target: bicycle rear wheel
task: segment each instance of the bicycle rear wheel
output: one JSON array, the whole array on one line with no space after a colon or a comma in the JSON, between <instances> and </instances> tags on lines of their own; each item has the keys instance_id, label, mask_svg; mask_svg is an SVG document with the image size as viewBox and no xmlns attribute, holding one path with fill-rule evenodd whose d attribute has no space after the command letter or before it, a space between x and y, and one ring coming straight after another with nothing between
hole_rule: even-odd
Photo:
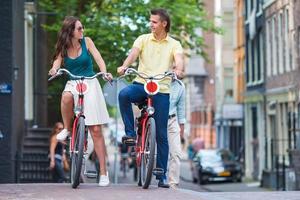
<instances>
[{"instance_id":1,"label":"bicycle rear wheel","mask_svg":"<svg viewBox=\"0 0 300 200\"><path fill-rule=\"evenodd\" d=\"M71 182L72 188L77 188L80 182L81 169L82 165L83 154L84 144L85 128L85 124L84 117L82 116L80 116L77 123L76 129L76 133L75 138L72 138L72 140L74 139L75 140L73 153L72 151L71 154Z\"/></svg>"},{"instance_id":2,"label":"bicycle rear wheel","mask_svg":"<svg viewBox=\"0 0 300 200\"><path fill-rule=\"evenodd\" d=\"M151 182L152 177L152 173L154 166L155 153L156 145L156 127L154 117L153 119L152 117L148 119L146 126L146 131L145 146L143 154L141 156L140 176L141 183L143 188L146 189L148 188Z\"/></svg>"}]
</instances>

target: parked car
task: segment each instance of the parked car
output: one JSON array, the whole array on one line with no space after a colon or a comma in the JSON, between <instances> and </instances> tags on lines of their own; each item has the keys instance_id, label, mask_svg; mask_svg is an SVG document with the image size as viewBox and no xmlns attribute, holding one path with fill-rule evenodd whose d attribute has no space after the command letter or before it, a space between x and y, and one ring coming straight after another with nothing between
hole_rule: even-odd
<instances>
[{"instance_id":1,"label":"parked car","mask_svg":"<svg viewBox=\"0 0 300 200\"><path fill-rule=\"evenodd\" d=\"M241 182L243 173L242 170L242 166L230 151L226 149L202 149L198 151L193 160L192 173L194 183L198 182L200 184L204 184L209 181L218 180L231 180L235 182Z\"/></svg>"}]
</instances>

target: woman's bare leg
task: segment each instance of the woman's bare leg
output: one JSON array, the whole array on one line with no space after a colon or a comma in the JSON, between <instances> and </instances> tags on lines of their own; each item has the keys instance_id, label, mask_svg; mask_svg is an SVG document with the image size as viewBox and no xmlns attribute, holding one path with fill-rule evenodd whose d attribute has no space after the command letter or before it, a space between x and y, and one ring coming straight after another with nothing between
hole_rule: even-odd
<instances>
[{"instance_id":1,"label":"woman's bare leg","mask_svg":"<svg viewBox=\"0 0 300 200\"><path fill-rule=\"evenodd\" d=\"M61 100L61 111L64 127L64 128L69 130L70 132L72 128L71 126L71 122L73 115L73 109L74 103L73 96L71 92L63 92Z\"/></svg>"},{"instance_id":2,"label":"woman's bare leg","mask_svg":"<svg viewBox=\"0 0 300 200\"><path fill-rule=\"evenodd\" d=\"M96 125L92 126L89 126L89 130L90 130L94 145L94 148L98 158L100 166L100 175L106 175L106 170L107 172L106 165L106 153L105 142L104 137L102 133L101 125Z\"/></svg>"}]
</instances>

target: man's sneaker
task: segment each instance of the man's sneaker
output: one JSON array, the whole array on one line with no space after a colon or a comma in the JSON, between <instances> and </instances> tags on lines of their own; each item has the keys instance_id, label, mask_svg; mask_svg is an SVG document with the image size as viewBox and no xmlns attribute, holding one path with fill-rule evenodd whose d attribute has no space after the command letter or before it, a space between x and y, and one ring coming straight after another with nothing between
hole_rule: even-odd
<instances>
[{"instance_id":1,"label":"man's sneaker","mask_svg":"<svg viewBox=\"0 0 300 200\"><path fill-rule=\"evenodd\" d=\"M169 184L171 189L178 189L178 185L173 183Z\"/></svg>"},{"instance_id":2,"label":"man's sneaker","mask_svg":"<svg viewBox=\"0 0 300 200\"><path fill-rule=\"evenodd\" d=\"M109 181L108 171L106 175L101 175L100 177L99 184L97 184L101 187L105 187L108 186L110 182Z\"/></svg>"},{"instance_id":3,"label":"man's sneaker","mask_svg":"<svg viewBox=\"0 0 300 200\"><path fill-rule=\"evenodd\" d=\"M66 140L66 139L68 136L70 132L66 129L64 129L59 133L57 134L56 138L58 141L62 141Z\"/></svg>"},{"instance_id":4,"label":"man's sneaker","mask_svg":"<svg viewBox=\"0 0 300 200\"><path fill-rule=\"evenodd\" d=\"M165 188L169 188L170 186L165 179L160 179L158 183L158 187Z\"/></svg>"}]
</instances>

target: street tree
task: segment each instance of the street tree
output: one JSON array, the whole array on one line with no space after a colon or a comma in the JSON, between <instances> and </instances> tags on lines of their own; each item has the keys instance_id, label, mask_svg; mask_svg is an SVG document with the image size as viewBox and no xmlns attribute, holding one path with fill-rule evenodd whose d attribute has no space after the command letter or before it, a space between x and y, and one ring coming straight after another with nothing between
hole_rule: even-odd
<instances>
[{"instance_id":1,"label":"street tree","mask_svg":"<svg viewBox=\"0 0 300 200\"><path fill-rule=\"evenodd\" d=\"M150 10L153 8L165 8L169 13L171 17L171 36L179 40L185 49L195 52L203 57L207 60L209 60L205 51L207 47L202 34L197 33L197 30L204 32L222 33L222 29L214 25L214 18L208 18L208 14L205 8L203 0L38 0L39 4L38 9L43 12L54 13L54 15L49 16L46 24L43 25L49 36L48 49L54 50L57 34L61 26L64 17L69 15L78 16L85 27L85 34L93 39L94 43L101 53L106 63L108 71L114 74L116 73L116 68L121 65L123 61L127 56L135 39L141 34L145 33L149 33L149 24ZM50 85L49 92L55 94L60 86L57 85L60 82ZM52 103L59 105L59 97L54 97Z\"/></svg>"}]
</instances>

